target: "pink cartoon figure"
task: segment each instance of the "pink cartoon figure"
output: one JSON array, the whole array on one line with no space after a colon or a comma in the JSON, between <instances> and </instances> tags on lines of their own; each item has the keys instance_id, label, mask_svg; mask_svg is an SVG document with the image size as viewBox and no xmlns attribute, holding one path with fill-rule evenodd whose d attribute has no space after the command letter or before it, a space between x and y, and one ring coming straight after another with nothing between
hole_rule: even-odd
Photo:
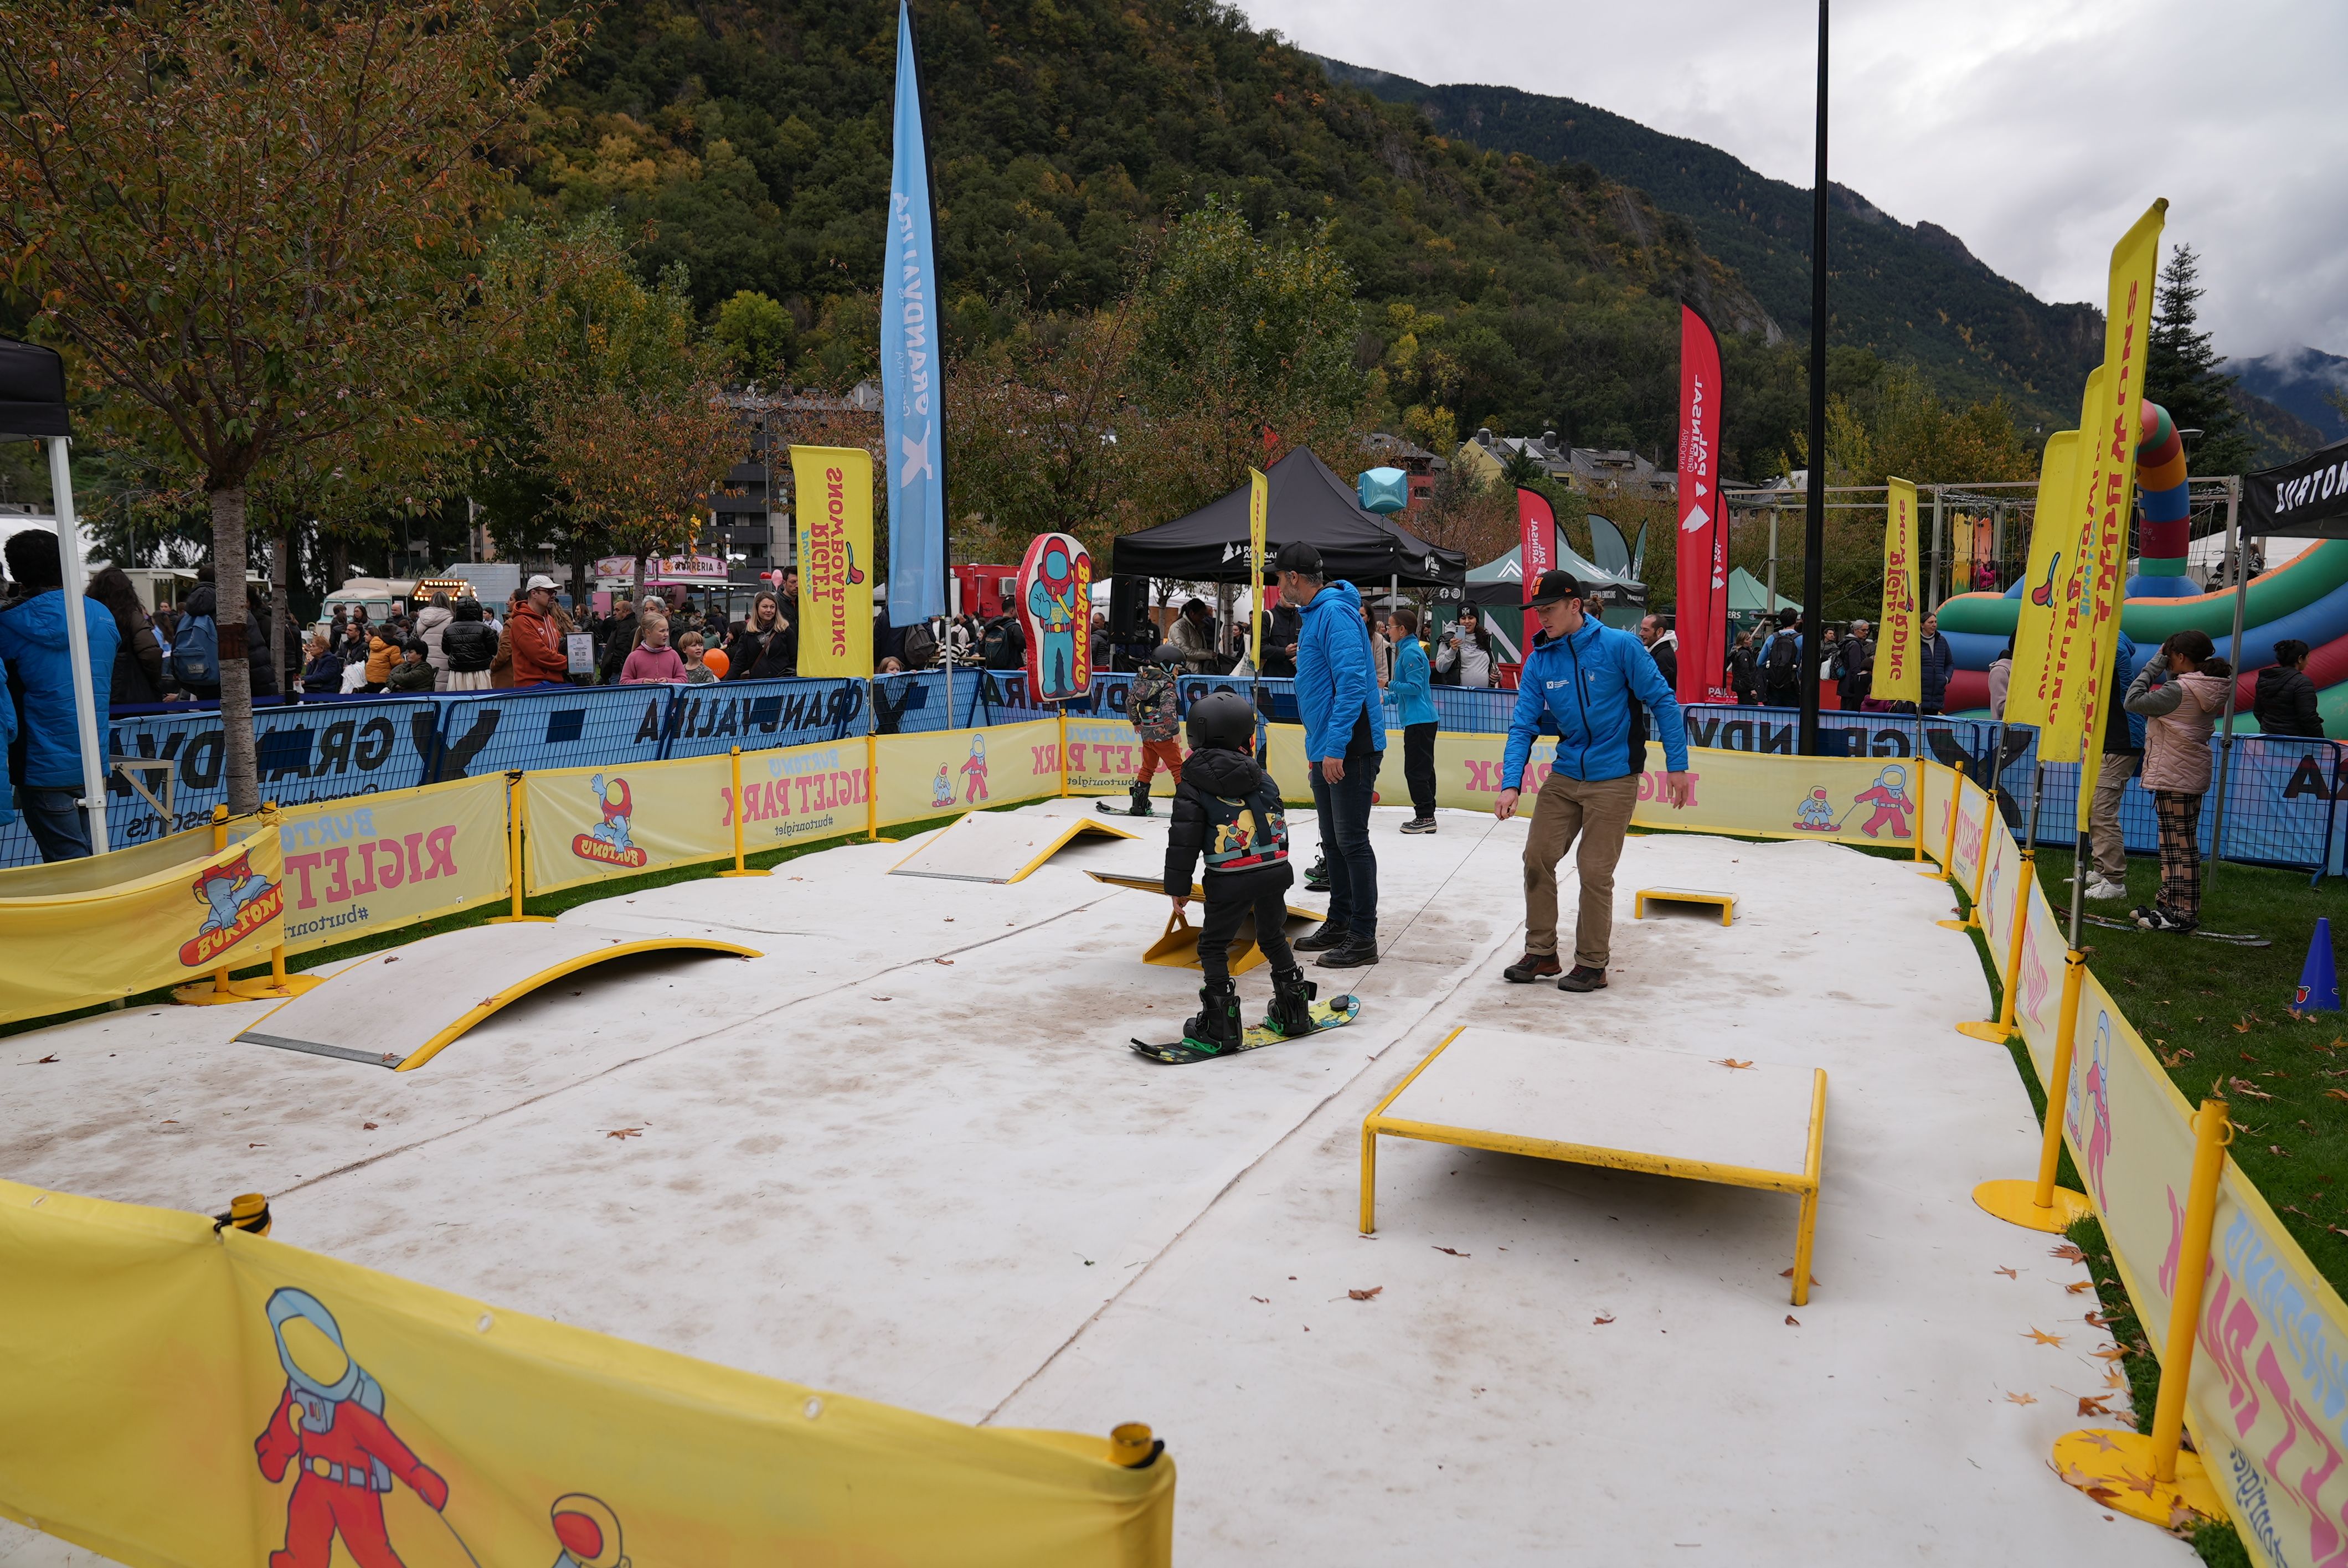
<instances>
[{"instance_id":1,"label":"pink cartoon figure","mask_svg":"<svg viewBox=\"0 0 2348 1568\"><path fill-rule=\"evenodd\" d=\"M615 775L607 784L604 776L599 774L591 780L591 790L596 797L601 810L602 821L590 835L609 845L614 849L624 852L631 847L632 816L632 793L625 780Z\"/></svg>"},{"instance_id":2,"label":"pink cartoon figure","mask_svg":"<svg viewBox=\"0 0 2348 1568\"><path fill-rule=\"evenodd\" d=\"M967 804L988 799L987 775L988 764L983 734L973 733L969 757L961 766L960 771L964 779L964 800Z\"/></svg>"},{"instance_id":3,"label":"pink cartoon figure","mask_svg":"<svg viewBox=\"0 0 2348 1568\"><path fill-rule=\"evenodd\" d=\"M1889 824L1896 839L1910 838L1910 820L1917 807L1905 793L1906 776L1904 766L1890 764L1882 769L1872 786L1854 796L1854 804L1872 804L1875 810L1860 829L1870 837L1877 837L1881 827Z\"/></svg>"},{"instance_id":4,"label":"pink cartoon figure","mask_svg":"<svg viewBox=\"0 0 2348 1568\"><path fill-rule=\"evenodd\" d=\"M2083 1072L2075 1070L2068 1099L2066 1118L2073 1135L2085 1146L2085 1176L2098 1209L2105 1202L2104 1165L2113 1142L2108 1097L2112 1033L2109 1011L2099 1011L2095 1038Z\"/></svg>"}]
</instances>

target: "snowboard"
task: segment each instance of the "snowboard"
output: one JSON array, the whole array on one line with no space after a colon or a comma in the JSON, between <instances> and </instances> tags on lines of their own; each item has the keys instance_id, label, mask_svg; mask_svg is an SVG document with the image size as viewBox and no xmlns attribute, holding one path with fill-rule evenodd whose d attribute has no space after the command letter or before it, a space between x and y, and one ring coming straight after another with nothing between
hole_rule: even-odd
<instances>
[{"instance_id":1,"label":"snowboard","mask_svg":"<svg viewBox=\"0 0 2348 1568\"><path fill-rule=\"evenodd\" d=\"M1118 816L1133 816L1129 794L1122 802L1113 803L1113 798L1104 798L1097 801L1097 808L1100 813Z\"/></svg>"},{"instance_id":2,"label":"snowboard","mask_svg":"<svg viewBox=\"0 0 2348 1568\"><path fill-rule=\"evenodd\" d=\"M2220 932L2198 927L2187 934L2196 938L2242 947L2265 948L2272 946L2270 940L2254 934ZM2137 932L2146 930L2133 921L2085 913L2082 916L2086 923L2103 927Z\"/></svg>"},{"instance_id":3,"label":"snowboard","mask_svg":"<svg viewBox=\"0 0 2348 1568\"><path fill-rule=\"evenodd\" d=\"M1204 1051L1182 1040L1157 1045L1136 1039L1130 1041L1133 1050L1148 1059L1167 1064L1185 1064L1209 1060L1217 1060L1283 1041L1290 1038L1260 1024L1246 1030L1236 1050L1220 1053ZM1318 1028L1315 1033L1344 1026L1357 1016L1360 1006L1358 997L1344 995L1313 1004L1312 1015Z\"/></svg>"}]
</instances>

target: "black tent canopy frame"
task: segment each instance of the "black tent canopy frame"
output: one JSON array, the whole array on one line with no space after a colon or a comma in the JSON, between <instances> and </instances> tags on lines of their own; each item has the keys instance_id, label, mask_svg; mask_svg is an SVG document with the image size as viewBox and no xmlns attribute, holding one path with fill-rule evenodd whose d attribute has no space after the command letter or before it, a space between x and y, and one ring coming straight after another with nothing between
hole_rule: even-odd
<instances>
[{"instance_id":1,"label":"black tent canopy frame","mask_svg":"<svg viewBox=\"0 0 2348 1568\"><path fill-rule=\"evenodd\" d=\"M1299 447L1268 469L1267 559L1284 543L1309 542L1321 552L1328 578L1382 586L1391 581L1412 588L1459 588L1468 566L1463 553L1432 545L1390 520L1361 508L1354 491L1310 450ZM1246 583L1249 579L1249 487L1243 485L1183 518L1116 539L1112 555L1112 574L1196 582Z\"/></svg>"}]
</instances>

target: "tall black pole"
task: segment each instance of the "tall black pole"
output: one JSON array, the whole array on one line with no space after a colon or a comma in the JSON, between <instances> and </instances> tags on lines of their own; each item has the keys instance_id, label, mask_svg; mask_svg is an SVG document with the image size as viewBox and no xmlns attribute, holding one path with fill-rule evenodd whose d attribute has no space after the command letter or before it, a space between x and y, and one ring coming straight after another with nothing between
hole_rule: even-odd
<instances>
[{"instance_id":1,"label":"tall black pole","mask_svg":"<svg viewBox=\"0 0 2348 1568\"><path fill-rule=\"evenodd\" d=\"M1819 672L1823 644L1822 627L1824 529L1825 518L1828 297L1828 0L1818 0L1809 378L1808 466L1806 482L1806 506L1802 662L1797 749L1801 755L1818 754L1819 737Z\"/></svg>"}]
</instances>

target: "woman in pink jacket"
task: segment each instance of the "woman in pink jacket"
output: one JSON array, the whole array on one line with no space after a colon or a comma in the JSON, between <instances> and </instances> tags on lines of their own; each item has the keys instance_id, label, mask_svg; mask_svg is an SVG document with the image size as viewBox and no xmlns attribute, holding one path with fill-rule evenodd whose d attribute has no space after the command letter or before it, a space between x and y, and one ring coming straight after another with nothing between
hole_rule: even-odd
<instances>
[{"instance_id":1,"label":"woman in pink jacket","mask_svg":"<svg viewBox=\"0 0 2348 1568\"><path fill-rule=\"evenodd\" d=\"M2197 927L2200 890L2200 866L2198 837L2202 799L2210 784L2212 766L2210 738L2232 674L2230 662L2215 656L2213 641L2204 630L2189 630L2172 634L2138 673L2123 699L2127 711L2146 716L2146 746L2139 782L2153 795L2159 829L2160 883L2157 904L2130 911L2137 924L2149 930L2188 932Z\"/></svg>"}]
</instances>

